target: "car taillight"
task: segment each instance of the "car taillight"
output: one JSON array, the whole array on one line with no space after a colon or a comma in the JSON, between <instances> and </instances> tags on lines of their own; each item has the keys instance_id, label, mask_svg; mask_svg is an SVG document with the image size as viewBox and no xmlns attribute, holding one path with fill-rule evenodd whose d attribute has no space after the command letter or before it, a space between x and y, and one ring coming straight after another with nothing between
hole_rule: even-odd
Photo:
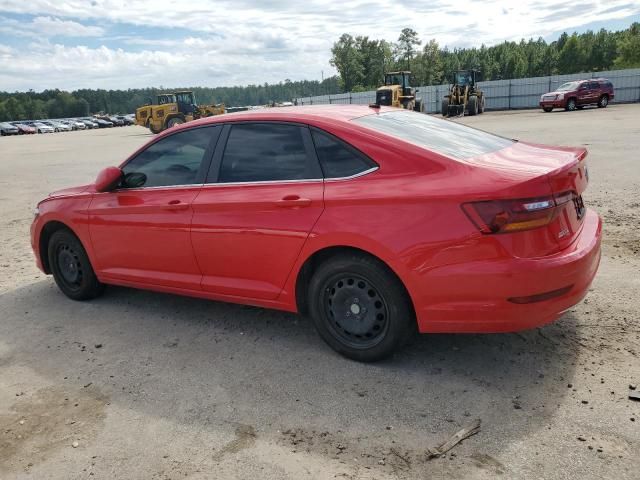
<instances>
[{"instance_id":1,"label":"car taillight","mask_svg":"<svg viewBox=\"0 0 640 480\"><path fill-rule=\"evenodd\" d=\"M559 195L533 198L508 200L499 200L470 202L462 205L462 209L475 226L484 234L509 233L533 229L548 225L556 216L559 211L559 206L571 200L573 195L571 191Z\"/></svg>"}]
</instances>

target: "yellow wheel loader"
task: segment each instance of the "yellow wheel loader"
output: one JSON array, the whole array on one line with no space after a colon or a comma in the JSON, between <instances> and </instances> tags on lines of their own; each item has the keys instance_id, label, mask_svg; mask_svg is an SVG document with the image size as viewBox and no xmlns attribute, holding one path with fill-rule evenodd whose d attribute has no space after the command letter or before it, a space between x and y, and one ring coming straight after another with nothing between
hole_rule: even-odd
<instances>
[{"instance_id":1,"label":"yellow wheel loader","mask_svg":"<svg viewBox=\"0 0 640 480\"><path fill-rule=\"evenodd\" d=\"M476 82L479 72L476 70L459 70L453 76L453 83L448 94L443 98L441 112L443 116L471 115L482 114L485 109L485 97L484 92L477 87Z\"/></svg>"},{"instance_id":2,"label":"yellow wheel loader","mask_svg":"<svg viewBox=\"0 0 640 480\"><path fill-rule=\"evenodd\" d=\"M192 91L179 91L175 92L158 94L156 103L152 105L151 101L143 106L136 109L135 117L137 124L148 128L155 134L179 124L202 118L225 113L225 108L224 104L212 105L197 105L194 95Z\"/></svg>"},{"instance_id":3,"label":"yellow wheel loader","mask_svg":"<svg viewBox=\"0 0 640 480\"><path fill-rule=\"evenodd\" d=\"M385 74L384 85L379 87L376 91L376 106L391 106L420 112L424 112L424 105L421 98L415 98L418 91L410 86L410 71L400 71L396 72L390 72Z\"/></svg>"}]
</instances>

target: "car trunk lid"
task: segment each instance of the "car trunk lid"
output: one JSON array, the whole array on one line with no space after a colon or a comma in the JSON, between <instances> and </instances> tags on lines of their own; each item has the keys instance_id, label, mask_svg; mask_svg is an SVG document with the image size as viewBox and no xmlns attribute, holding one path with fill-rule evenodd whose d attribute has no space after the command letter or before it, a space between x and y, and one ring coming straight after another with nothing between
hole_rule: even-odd
<instances>
[{"instance_id":1,"label":"car trunk lid","mask_svg":"<svg viewBox=\"0 0 640 480\"><path fill-rule=\"evenodd\" d=\"M465 159L465 163L489 169L493 174L493 181L503 185L496 200L520 199L528 205L535 205L538 201L549 198L555 205L552 219L545 225L540 227L513 233L501 239L517 256L542 256L552 254L569 246L579 234L586 209L582 199L582 195L588 184L588 173L585 159L588 152L583 148L555 147L518 142L506 148L483 155Z\"/></svg>"}]
</instances>

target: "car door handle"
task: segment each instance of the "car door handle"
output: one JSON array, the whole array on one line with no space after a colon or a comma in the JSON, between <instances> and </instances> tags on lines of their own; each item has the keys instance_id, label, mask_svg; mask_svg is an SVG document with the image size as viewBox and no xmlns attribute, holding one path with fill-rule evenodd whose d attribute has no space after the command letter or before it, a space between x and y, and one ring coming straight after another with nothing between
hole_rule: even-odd
<instances>
[{"instance_id":1,"label":"car door handle","mask_svg":"<svg viewBox=\"0 0 640 480\"><path fill-rule=\"evenodd\" d=\"M170 200L164 207L164 209L169 210L176 211L181 210L185 210L190 207L188 203L184 203L179 200Z\"/></svg>"},{"instance_id":2,"label":"car door handle","mask_svg":"<svg viewBox=\"0 0 640 480\"><path fill-rule=\"evenodd\" d=\"M297 195L288 195L279 200L275 202L276 206L281 207L303 207L310 206L312 202L311 199L306 198L302 198Z\"/></svg>"}]
</instances>

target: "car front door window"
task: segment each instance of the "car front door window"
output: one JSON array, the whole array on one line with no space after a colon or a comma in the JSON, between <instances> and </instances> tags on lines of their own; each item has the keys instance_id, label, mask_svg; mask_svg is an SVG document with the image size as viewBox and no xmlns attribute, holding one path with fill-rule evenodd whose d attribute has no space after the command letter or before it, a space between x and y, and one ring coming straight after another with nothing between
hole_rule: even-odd
<instances>
[{"instance_id":1,"label":"car front door window","mask_svg":"<svg viewBox=\"0 0 640 480\"><path fill-rule=\"evenodd\" d=\"M171 135L160 140L136 156L123 167L124 176L123 187L127 188L156 187L197 184L203 182L204 176L203 172L206 162L206 154L213 139L220 127L219 126L191 129Z\"/></svg>"}]
</instances>

